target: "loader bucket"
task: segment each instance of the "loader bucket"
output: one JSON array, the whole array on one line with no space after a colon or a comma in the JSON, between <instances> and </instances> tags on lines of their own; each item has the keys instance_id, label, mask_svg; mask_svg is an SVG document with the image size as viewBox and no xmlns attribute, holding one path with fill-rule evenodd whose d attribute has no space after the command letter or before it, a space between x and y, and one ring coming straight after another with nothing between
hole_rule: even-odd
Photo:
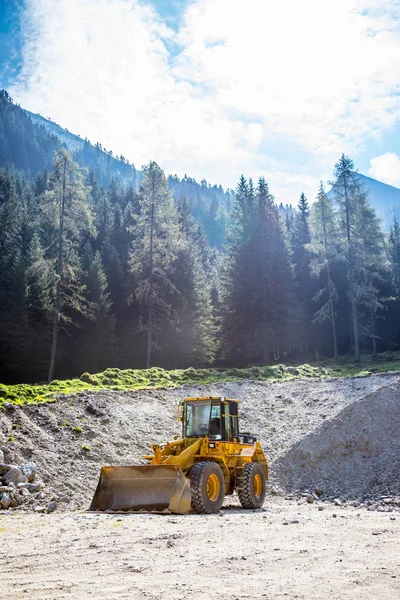
<instances>
[{"instance_id":1,"label":"loader bucket","mask_svg":"<svg viewBox=\"0 0 400 600\"><path fill-rule=\"evenodd\" d=\"M148 465L144 466L106 466L101 468L100 479L89 510L112 511L127 511L132 512L141 510L185 514L190 512L191 497L189 481L179 467L174 465Z\"/></svg>"}]
</instances>

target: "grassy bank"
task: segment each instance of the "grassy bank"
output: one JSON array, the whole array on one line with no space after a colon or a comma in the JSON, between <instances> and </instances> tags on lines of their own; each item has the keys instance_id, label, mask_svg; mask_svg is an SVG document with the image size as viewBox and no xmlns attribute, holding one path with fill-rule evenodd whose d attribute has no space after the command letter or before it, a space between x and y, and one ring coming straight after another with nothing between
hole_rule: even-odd
<instances>
[{"instance_id":1,"label":"grassy bank","mask_svg":"<svg viewBox=\"0 0 400 600\"><path fill-rule=\"evenodd\" d=\"M123 391L152 388L175 387L185 384L203 384L243 380L248 379L262 381L279 381L298 378L315 378L364 376L378 372L400 371L400 353L390 353L386 352L377 356L373 361L371 356L364 355L360 363L355 363L349 358L340 359L335 361L325 361L318 366L305 364L300 366L292 366L280 365L251 367L244 369L196 369L192 368L172 370L168 371L157 367L146 370L122 370L115 368L111 368L99 374L84 373L79 379L55 380L50 384L42 384L34 385L28 384L6 385L0 384L0 408L5 403L22 405L31 403L54 402L60 394L73 394L86 390L98 390L102 389Z\"/></svg>"}]
</instances>

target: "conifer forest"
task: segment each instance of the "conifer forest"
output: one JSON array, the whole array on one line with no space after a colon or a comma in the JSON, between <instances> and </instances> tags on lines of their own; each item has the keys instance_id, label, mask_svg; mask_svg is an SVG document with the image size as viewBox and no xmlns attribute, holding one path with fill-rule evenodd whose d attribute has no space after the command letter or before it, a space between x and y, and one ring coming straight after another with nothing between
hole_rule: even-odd
<instances>
[{"instance_id":1,"label":"conifer forest","mask_svg":"<svg viewBox=\"0 0 400 600\"><path fill-rule=\"evenodd\" d=\"M351 158L343 154L332 167L332 179L315 190L315 198L306 198L301 189L296 199L278 205L265 178L254 180L238 173L236 190L227 190L188 178L168 177L154 160L138 171L131 163L86 140L79 151L73 152L43 128L34 124L3 90L0 97L0 379L3 383L36 382L98 372L108 367L135 368L158 366L169 368L237 366L311 361L351 354L357 362L362 354L399 349L400 319L400 226L394 218L390 231L383 231Z\"/></svg>"}]
</instances>

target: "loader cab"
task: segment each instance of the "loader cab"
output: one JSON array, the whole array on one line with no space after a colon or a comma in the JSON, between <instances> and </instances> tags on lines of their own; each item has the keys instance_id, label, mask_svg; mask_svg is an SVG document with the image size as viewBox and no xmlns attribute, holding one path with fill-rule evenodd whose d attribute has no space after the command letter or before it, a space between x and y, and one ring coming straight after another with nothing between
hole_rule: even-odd
<instances>
[{"instance_id":1,"label":"loader cab","mask_svg":"<svg viewBox=\"0 0 400 600\"><path fill-rule=\"evenodd\" d=\"M223 397L206 397L204 398L186 398L184 402L183 417L183 438L189 438L208 437L210 440L227 441L239 440L238 405L238 401Z\"/></svg>"}]
</instances>

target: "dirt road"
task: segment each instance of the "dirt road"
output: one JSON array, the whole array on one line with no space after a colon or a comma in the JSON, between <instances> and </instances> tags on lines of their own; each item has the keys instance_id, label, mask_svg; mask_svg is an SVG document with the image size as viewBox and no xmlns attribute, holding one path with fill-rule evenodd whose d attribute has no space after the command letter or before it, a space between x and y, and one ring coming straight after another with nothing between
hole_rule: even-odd
<instances>
[{"instance_id":1,"label":"dirt road","mask_svg":"<svg viewBox=\"0 0 400 600\"><path fill-rule=\"evenodd\" d=\"M1 600L119 599L186 600L253 600L306 599L398 600L400 596L400 512L381 513L348 506L343 508L325 504L322 511L314 504L298 504L296 500L269 497L263 510L254 512L244 511L235 507L224 507L222 516L105 515L72 513L42 515L4 512L0 514L0 563L2 567Z\"/></svg>"}]
</instances>

